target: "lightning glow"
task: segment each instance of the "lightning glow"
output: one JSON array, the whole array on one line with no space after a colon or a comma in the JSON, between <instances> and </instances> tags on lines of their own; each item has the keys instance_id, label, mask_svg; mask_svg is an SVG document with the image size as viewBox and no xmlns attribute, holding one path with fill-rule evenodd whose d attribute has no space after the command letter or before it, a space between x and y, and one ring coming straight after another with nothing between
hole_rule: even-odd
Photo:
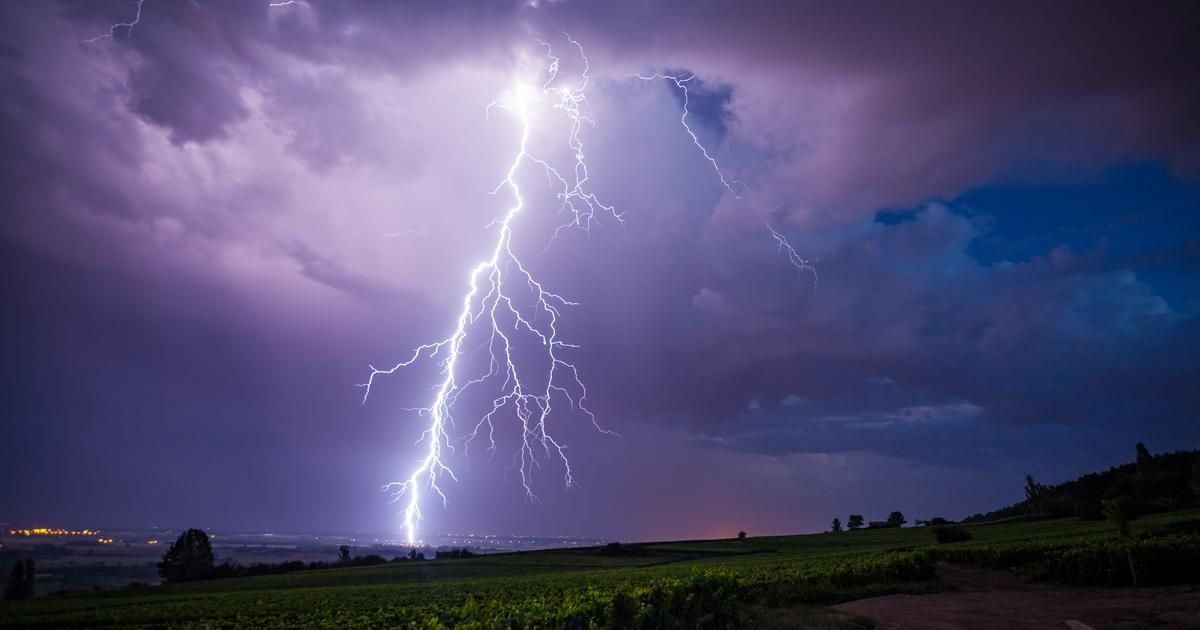
<instances>
[{"instance_id":1,"label":"lightning glow","mask_svg":"<svg viewBox=\"0 0 1200 630\"><path fill-rule=\"evenodd\" d=\"M430 421L417 444L424 443L425 453L406 479L384 485L383 490L406 505L401 513L408 542L415 545L424 490L447 501L441 485L445 478L458 480L445 460L445 450L452 451L453 406L466 389L492 379L501 381L499 393L463 441L467 444L486 437L489 451L495 451L495 429L502 411L512 410L522 438L513 459L527 497L535 499L530 476L543 458L562 463L564 486L575 484L564 444L552 436L547 423L558 400L586 414L598 431L606 433L586 406L587 390L568 354L579 346L561 340L558 325L563 309L577 304L545 288L530 272L513 249L514 220L527 207L517 177L524 167L539 167L556 187L565 221L555 232L555 238L565 228L589 229L603 213L619 221L622 216L588 190L588 170L580 134L583 124L593 124L586 112L587 60L580 45L568 35L567 40L578 50L584 69L571 86L559 78L559 60L548 43L539 81L533 83L519 79L503 96L487 107L509 112L519 123L521 131L518 146L508 170L492 194L506 191L514 201L504 215L489 226L498 232L490 256L472 268L462 306L449 337L417 347L408 358L385 370L371 366L371 375L363 386L365 403L377 376L393 373L422 359L437 359L442 375L430 405L415 410ZM565 115L569 123L566 143L572 154L571 168L566 177L546 160L531 154L529 143L533 122L529 106L546 102ZM467 339L481 328L483 340L477 347L488 349L488 370L468 376L460 362ZM514 355L515 344L532 342L541 349L540 361L518 361Z\"/></svg>"},{"instance_id":2,"label":"lightning glow","mask_svg":"<svg viewBox=\"0 0 1200 630\"><path fill-rule=\"evenodd\" d=\"M564 33L581 60L583 69L571 83L560 78L560 61L549 42L539 42L546 51L537 82L517 79L509 90L486 108L507 111L518 121L521 130L518 148L503 179L492 192L511 194L513 205L488 227L498 230L490 256L476 265L468 276L468 287L453 329L447 338L415 348L408 358L384 370L370 366L370 377L363 383L365 404L377 376L394 373L423 359L436 360L442 375L430 405L412 410L431 419L418 442L426 452L406 479L382 486L397 501L406 500L402 515L408 542L415 545L423 489L447 502L439 480L458 478L445 461L443 450L454 451L450 430L454 424L453 409L460 396L471 387L492 379L501 379L500 393L462 441L467 445L486 436L489 450L494 452L496 423L502 411L511 410L520 427L521 441L513 459L527 497L536 500L530 479L542 458L561 462L564 483L568 488L575 484L565 445L551 435L548 425L557 398L587 416L599 432L616 435L600 426L586 404L588 391L568 354L580 346L561 340L558 325L564 307L578 306L537 281L513 249L514 220L527 207L517 177L524 166L539 167L558 191L559 214L566 216L547 243L547 249L566 229L588 230L605 215L622 222L622 214L589 191L590 174L580 133L585 125L595 125L587 108L589 62L580 43ZM562 113L569 123L565 138L571 157L569 168L561 170L529 150L533 122L530 105L547 104ZM642 80L669 80L682 94L681 125L717 175L723 187L736 198L743 183L727 175L689 124L689 85L697 76L656 73L636 76ZM480 346L488 349L488 369L480 374L464 375L459 363L466 342L478 326L485 331ZM137 0L133 20L112 24L107 31L81 43L113 39L122 28L128 38L141 21L145 0ZM810 261L800 257L781 234L767 226L793 266L817 274ZM542 352L541 363L516 360L514 353L515 344L535 339ZM386 237L426 235L426 228L382 234ZM304 4L303 0L274 0L267 3L270 8Z\"/></svg>"}]
</instances>

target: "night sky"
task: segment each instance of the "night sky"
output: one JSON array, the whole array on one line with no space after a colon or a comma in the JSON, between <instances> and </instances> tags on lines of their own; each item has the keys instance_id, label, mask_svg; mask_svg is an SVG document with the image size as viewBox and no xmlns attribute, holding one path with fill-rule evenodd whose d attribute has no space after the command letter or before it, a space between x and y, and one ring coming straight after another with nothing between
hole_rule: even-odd
<instances>
[{"instance_id":1,"label":"night sky","mask_svg":"<svg viewBox=\"0 0 1200 630\"><path fill-rule=\"evenodd\" d=\"M599 424L621 435L604 435L566 406L552 417L579 486L566 491L553 458L532 479L539 502L527 501L511 469L515 440L510 416L497 421L497 452L455 450L447 507L428 503L422 530L657 539L814 531L847 514L960 517L1020 500L1024 474L1052 483L1132 459L1137 440L1154 452L1200 447L1200 14L1192 2L839 3L629 2L415 2L146 0L138 26L83 44L134 16L136 1L54 2L0 2L0 183L4 208L0 232L0 522L80 527L153 526L319 532L398 532L399 517L379 485L408 475L426 419L403 410L428 404L438 371L429 363L380 379L364 405L357 382L451 332L472 267L486 254L509 198L490 194L508 166L519 131L513 118L486 108L550 42L572 77L581 69L562 30L580 41L590 60L589 110L596 125L583 128L593 190L625 218L547 239L562 219L546 178L527 172L528 203L514 245L546 287L578 302L561 319ZM657 72L692 74L690 125L739 188L729 193L681 126L682 98L670 83L631 76ZM789 265L766 227L770 223L816 266L819 282ZM465 398L456 438L480 416L479 400Z\"/></svg>"}]
</instances>

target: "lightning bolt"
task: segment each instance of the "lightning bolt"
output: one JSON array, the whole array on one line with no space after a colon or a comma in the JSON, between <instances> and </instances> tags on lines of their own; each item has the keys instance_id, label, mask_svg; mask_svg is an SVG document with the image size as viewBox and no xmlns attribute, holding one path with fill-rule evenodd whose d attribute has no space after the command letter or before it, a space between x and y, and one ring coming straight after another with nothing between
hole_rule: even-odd
<instances>
[{"instance_id":1,"label":"lightning bolt","mask_svg":"<svg viewBox=\"0 0 1200 630\"><path fill-rule=\"evenodd\" d=\"M587 189L590 177L581 134L584 125L595 125L586 108L590 63L579 42L564 33L584 64L575 86L559 79L560 61L549 42L539 41L546 50L540 86L518 79L505 97L492 102L487 109L488 116L494 108L510 112L519 122L521 131L518 149L505 175L492 192L494 196L507 189L514 201L504 215L487 226L497 228L497 238L488 258L478 263L468 275L468 287L452 333L442 340L418 346L407 358L384 370L369 366L371 373L362 387L364 405L378 376L392 374L423 359L436 360L442 375L429 406L409 410L431 419L416 444L425 443L425 454L407 478L381 486L395 501L408 500L402 513L408 544L416 544L416 527L421 518L421 488L448 501L438 482L443 477L458 480L443 458L443 449L454 451L449 430L454 424L452 410L459 397L471 387L502 376L500 392L463 441L467 445L486 434L490 451L495 451L495 424L501 411L512 409L520 426L521 440L513 459L527 497L536 500L531 484L533 469L540 466L539 455L562 462L566 488L575 484L565 445L553 437L547 428L556 396L587 416L599 432L617 435L601 426L586 405L588 393L575 364L566 357L579 346L560 339L558 324L564 308L579 305L547 289L537 281L512 248L513 223L526 204L516 177L524 165L538 166L558 189L559 214L566 216L547 243L547 250L565 229L588 230L606 215L623 222L622 214ZM528 149L532 126L529 107L536 102L549 103L569 120L566 142L573 160L567 175ZM689 124L689 83L697 77L656 73L635 76L642 80L669 80L683 95L680 123L729 194L741 200L734 187L745 185L726 174ZM487 372L471 376L460 375L459 361L466 341L476 325L487 329L482 346L489 350ZM519 334L537 340L544 353L546 375L535 382L512 353ZM113 38L121 27L129 38L141 19L145 0L138 0L133 20L111 25L108 32L81 41L86 44ZM810 261L800 257L782 234L766 226L796 269L816 272ZM271 8L305 4L302 0L268 1ZM382 234L387 237L427 233L422 229Z\"/></svg>"},{"instance_id":2,"label":"lightning bolt","mask_svg":"<svg viewBox=\"0 0 1200 630\"><path fill-rule=\"evenodd\" d=\"M685 76L657 73L650 75L633 75L644 81L661 80L667 80L674 84L682 93L682 112L680 120L681 124L703 156L713 167L722 185L737 199L742 199L734 189L734 186L745 186L741 182L728 176L720 166L715 158L710 154L688 122L689 110L689 95L688 84L697 77L693 74Z\"/></svg>"},{"instance_id":3,"label":"lightning bolt","mask_svg":"<svg viewBox=\"0 0 1200 630\"><path fill-rule=\"evenodd\" d=\"M382 486L397 501L406 501L402 514L408 544L417 543L416 527L421 518L421 497L425 490L447 502L440 483L446 478L458 480L444 458L445 451L454 451L449 430L454 426L453 406L466 389L492 379L501 381L499 393L463 441L468 445L476 439L487 439L489 452L496 449L495 432L501 411L512 410L522 438L513 459L527 497L535 500L530 477L542 458L558 461L563 466L565 487L575 484L565 445L552 436L547 423L558 399L587 415L597 430L606 433L586 405L587 390L569 354L580 346L561 340L558 325L563 309L577 305L537 281L513 249L514 220L525 208L525 198L516 178L524 167L538 167L558 189L559 212L567 216L550 241L566 228L589 229L604 213L620 221L622 216L587 189L589 175L580 132L584 124L593 124L586 110L588 60L579 43L567 35L567 39L577 50L585 67L573 87L559 78L559 61L549 43L539 42L545 47L544 80L537 85L519 79L501 99L491 102L486 111L504 110L515 116L521 131L517 150L506 173L492 194L508 191L514 201L504 215L488 226L498 231L489 257L476 265L468 276L468 288L451 334L444 339L417 347L406 359L385 370L370 366L371 373L364 387L364 404L377 377L395 372L422 360L437 360L442 376L430 405L413 410L430 419L417 444L424 443L426 452L406 479ZM530 151L529 141L533 124L529 106L547 102L569 119L567 146L574 157L567 175ZM467 339L480 328L488 355L488 369L480 374L466 375L460 362ZM533 341L541 348L543 374L532 376L537 367L515 360L514 344Z\"/></svg>"},{"instance_id":4,"label":"lightning bolt","mask_svg":"<svg viewBox=\"0 0 1200 630\"><path fill-rule=\"evenodd\" d=\"M88 39L82 40L81 43L89 44L94 43L102 39L113 39L119 28L126 28L125 36L130 38L135 26L141 21L142 11L145 0L137 0L135 16L132 21L113 24L110 28L108 33L104 33Z\"/></svg>"},{"instance_id":5,"label":"lightning bolt","mask_svg":"<svg viewBox=\"0 0 1200 630\"><path fill-rule=\"evenodd\" d=\"M422 226L421 228L407 229L394 232L382 233L380 236L384 238L394 238L412 236L429 236L429 230Z\"/></svg>"},{"instance_id":6,"label":"lightning bolt","mask_svg":"<svg viewBox=\"0 0 1200 630\"><path fill-rule=\"evenodd\" d=\"M674 84L682 93L682 112L680 120L682 126L706 160L711 164L722 184L734 197L740 200L741 198L734 189L734 185L745 187L741 182L728 176L703 144L688 122L689 110L689 93L687 84L697 78L693 73L686 76L658 73L647 75L632 75L644 81L667 80ZM807 272L812 274L814 287L818 284L819 278L814 265L815 261L801 257L785 237L768 223L767 228L777 243L779 252L786 253L790 264L802 273Z\"/></svg>"},{"instance_id":7,"label":"lightning bolt","mask_svg":"<svg viewBox=\"0 0 1200 630\"><path fill-rule=\"evenodd\" d=\"M129 22L122 22L116 23L110 26L109 32L100 34L94 37L82 40L81 43L88 44L94 43L102 39L114 39L117 31L122 28L126 29L125 35L127 38L131 36L136 25L140 23L143 7L145 0L137 0L135 17ZM277 1L268 2L267 6L271 8L288 6L305 3L301 0L281 0ZM192 1L198 7L199 5Z\"/></svg>"},{"instance_id":8,"label":"lightning bolt","mask_svg":"<svg viewBox=\"0 0 1200 630\"><path fill-rule=\"evenodd\" d=\"M813 286L816 287L819 281L818 273L814 265L815 260L807 259L800 256L792 246L785 236L776 230L768 223L766 226L777 243L777 248L780 253L785 253L790 264L796 268L799 273L811 273L813 277Z\"/></svg>"}]
</instances>

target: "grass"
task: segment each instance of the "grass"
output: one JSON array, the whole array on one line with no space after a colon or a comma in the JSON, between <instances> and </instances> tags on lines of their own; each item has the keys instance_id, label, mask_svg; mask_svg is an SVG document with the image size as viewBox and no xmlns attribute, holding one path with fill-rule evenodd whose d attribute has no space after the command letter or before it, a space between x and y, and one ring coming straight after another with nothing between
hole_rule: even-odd
<instances>
[{"instance_id":1,"label":"grass","mask_svg":"<svg viewBox=\"0 0 1200 630\"><path fill-rule=\"evenodd\" d=\"M866 627L865 621L815 606L888 592L925 592L936 587L933 563L938 557L972 557L994 549L1069 548L1112 545L1112 524L1062 519L1050 521L1014 521L966 525L972 540L938 546L927 528L894 529L734 540L668 542L643 544L646 555L614 557L580 549L481 556L471 558L311 571L183 584L67 594L28 601L0 603L0 626L160 626L164 625L286 627L309 625L441 627L586 627L589 622L614 625L717 626L733 624L763 626L769 619L817 627ZM1134 536L1163 533L1194 546L1199 538L1193 533L1200 522L1200 509L1142 518L1134 523Z\"/></svg>"}]
</instances>

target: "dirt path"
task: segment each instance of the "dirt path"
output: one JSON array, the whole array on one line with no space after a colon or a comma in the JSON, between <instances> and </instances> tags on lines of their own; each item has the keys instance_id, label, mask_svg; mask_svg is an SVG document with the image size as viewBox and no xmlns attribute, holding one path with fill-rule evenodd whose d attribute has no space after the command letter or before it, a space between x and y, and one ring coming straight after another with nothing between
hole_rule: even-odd
<instances>
[{"instance_id":1,"label":"dirt path","mask_svg":"<svg viewBox=\"0 0 1200 630\"><path fill-rule=\"evenodd\" d=\"M874 621L879 629L980 630L1018 628L1050 628L1084 630L1090 627L1096 630L1147 628L1200 629L1200 586L1145 588L1070 588L1031 582L1026 576L1012 572L982 569L942 563L938 566L942 579L954 590L930 595L896 595L859 600L839 605L835 609L863 616Z\"/></svg>"}]
</instances>

